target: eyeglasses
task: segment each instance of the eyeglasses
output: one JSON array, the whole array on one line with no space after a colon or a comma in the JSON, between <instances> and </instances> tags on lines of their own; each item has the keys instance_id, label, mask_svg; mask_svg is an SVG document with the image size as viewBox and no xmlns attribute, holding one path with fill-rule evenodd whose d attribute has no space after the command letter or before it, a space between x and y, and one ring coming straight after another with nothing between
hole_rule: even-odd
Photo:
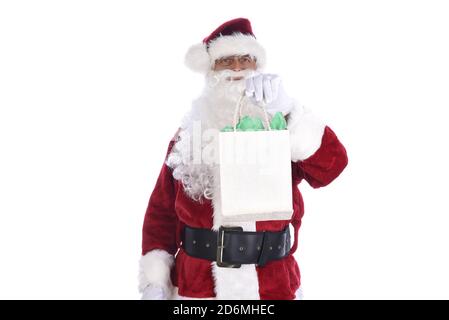
<instances>
[{"instance_id":1,"label":"eyeglasses","mask_svg":"<svg viewBox=\"0 0 449 320\"><path fill-rule=\"evenodd\" d=\"M252 63L256 61L257 60L250 55L242 55L240 56L229 56L218 59L214 62L218 65L224 67L229 67L233 64L235 60L238 60L239 64L245 67L249 66Z\"/></svg>"}]
</instances>

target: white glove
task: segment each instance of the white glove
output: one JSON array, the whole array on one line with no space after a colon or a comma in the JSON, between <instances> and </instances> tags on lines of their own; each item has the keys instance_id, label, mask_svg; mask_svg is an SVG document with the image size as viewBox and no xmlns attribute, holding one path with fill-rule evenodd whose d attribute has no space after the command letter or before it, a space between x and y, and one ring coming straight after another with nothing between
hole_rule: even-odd
<instances>
[{"instance_id":1,"label":"white glove","mask_svg":"<svg viewBox=\"0 0 449 320\"><path fill-rule=\"evenodd\" d=\"M168 300L169 297L168 292L161 287L156 285L149 284L143 291L142 295L141 300Z\"/></svg>"},{"instance_id":2,"label":"white glove","mask_svg":"<svg viewBox=\"0 0 449 320\"><path fill-rule=\"evenodd\" d=\"M245 92L246 96L251 98L256 105L264 106L267 112L273 115L277 112L281 112L285 115L289 113L293 107L292 99L288 97L283 88L280 76L273 74L259 74L246 79L246 88Z\"/></svg>"}]
</instances>

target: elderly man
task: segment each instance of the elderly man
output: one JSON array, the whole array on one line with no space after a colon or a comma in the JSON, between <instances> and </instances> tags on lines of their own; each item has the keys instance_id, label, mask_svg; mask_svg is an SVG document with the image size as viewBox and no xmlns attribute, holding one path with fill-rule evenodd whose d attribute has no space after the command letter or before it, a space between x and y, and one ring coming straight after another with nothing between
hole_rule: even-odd
<instances>
[{"instance_id":1,"label":"elderly man","mask_svg":"<svg viewBox=\"0 0 449 320\"><path fill-rule=\"evenodd\" d=\"M255 38L250 23L247 19L239 18L227 22L220 26L200 43L191 47L186 56L186 65L192 69L205 75L206 85L200 97L193 102L191 110L186 114L177 132L169 144L166 158L148 204L143 226L142 257L140 263L140 287L143 299L194 299L298 299L301 295L299 268L293 255L297 248L298 232L304 211L302 198L297 186L302 180L306 180L313 188L323 187L333 181L343 170L348 163L345 149L333 131L287 95L278 76L261 72L265 64L265 51ZM246 97L245 114L257 117L264 117L263 107L271 118L280 112L285 117L290 136L293 215L290 220L231 222L223 223L220 202L220 191L215 183L217 176L216 164L194 161L191 152L195 129L199 123L201 133L221 130L232 123L236 104L243 93ZM253 236L262 239L274 239L285 248L282 252L265 248L255 243L247 248L247 259L237 268L232 268L223 261L217 264L217 230L223 227L240 227L237 231L227 234L234 246L223 250L238 250L240 241L251 244L247 237ZM201 153L209 152L214 146L213 142L201 144ZM292 246L290 240L290 225L294 231Z\"/></svg>"}]
</instances>

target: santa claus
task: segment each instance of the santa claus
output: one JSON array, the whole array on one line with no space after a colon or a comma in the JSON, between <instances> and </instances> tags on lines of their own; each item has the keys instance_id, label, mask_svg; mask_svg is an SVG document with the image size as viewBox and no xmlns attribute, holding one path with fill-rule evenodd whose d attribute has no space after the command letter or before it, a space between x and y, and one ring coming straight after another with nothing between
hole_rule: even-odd
<instances>
[{"instance_id":1,"label":"santa claus","mask_svg":"<svg viewBox=\"0 0 449 320\"><path fill-rule=\"evenodd\" d=\"M150 198L143 225L143 238L139 281L143 299L297 299L301 297L300 271L294 257L297 246L299 229L304 211L302 197L297 185L304 179L314 188L326 186L342 172L348 161L345 149L333 131L305 108L289 97L284 90L279 76L262 72L266 59L264 49L255 38L249 20L239 17L220 26L200 43L193 46L187 51L186 62L188 67L205 75L206 83L203 93L193 103L191 109L185 116L177 132L169 144L166 158ZM217 181L217 161L211 161L217 153L216 132L233 123L234 109L243 92L246 97L245 114L264 118L264 107L270 118L280 111L285 118L290 136L293 215L290 220L253 221L241 222L223 221L220 202L220 187ZM193 155L197 145L202 156L198 158ZM218 238L226 239L227 246L223 249ZM290 227L294 230L292 246L290 238Z\"/></svg>"}]
</instances>

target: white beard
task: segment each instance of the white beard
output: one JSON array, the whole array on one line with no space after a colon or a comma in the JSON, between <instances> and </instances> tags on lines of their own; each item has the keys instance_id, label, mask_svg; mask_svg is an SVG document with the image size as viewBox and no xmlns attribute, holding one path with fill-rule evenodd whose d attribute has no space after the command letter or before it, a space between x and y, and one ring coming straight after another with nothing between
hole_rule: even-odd
<instances>
[{"instance_id":1,"label":"white beard","mask_svg":"<svg viewBox=\"0 0 449 320\"><path fill-rule=\"evenodd\" d=\"M202 201L202 198L212 199L214 191L214 177L218 171L218 134L220 130L229 125L233 125L236 106L245 88L245 78L253 75L256 71L248 70L237 72L226 70L217 72L211 71L206 77L206 85L201 96L192 103L192 108L184 117L178 139L167 159L167 165L173 169L173 177L182 182L186 194L196 201ZM247 99L243 99L242 114L264 119L264 112L260 107L253 104ZM244 79L236 81L228 81L227 77L237 77L242 75Z\"/></svg>"}]
</instances>

